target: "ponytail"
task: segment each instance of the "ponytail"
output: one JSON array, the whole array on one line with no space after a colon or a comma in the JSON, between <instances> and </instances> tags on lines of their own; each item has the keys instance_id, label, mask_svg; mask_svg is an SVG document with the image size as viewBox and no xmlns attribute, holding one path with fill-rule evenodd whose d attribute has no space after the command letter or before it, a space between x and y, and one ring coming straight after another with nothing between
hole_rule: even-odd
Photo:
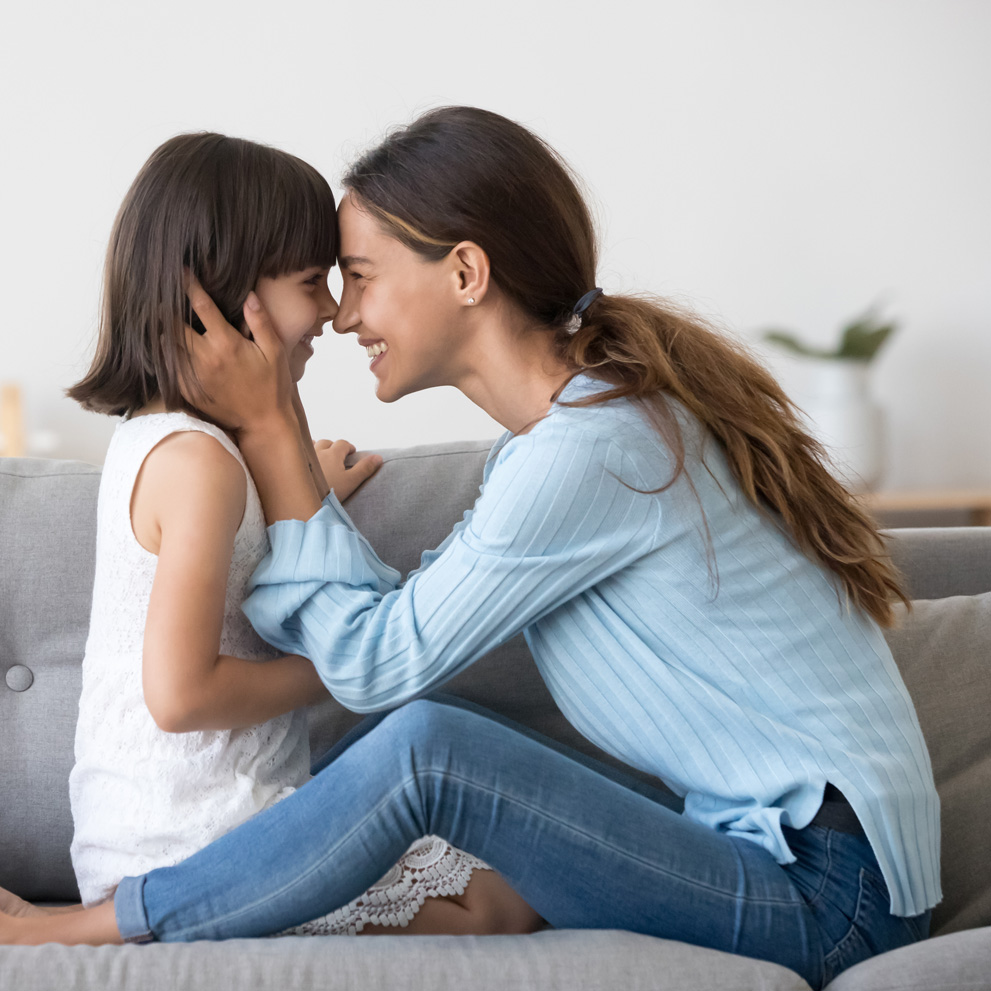
<instances>
[{"instance_id":1,"label":"ponytail","mask_svg":"<svg viewBox=\"0 0 991 991\"><path fill-rule=\"evenodd\" d=\"M575 332L559 335L561 357L573 367L584 369L613 388L573 404L590 405L623 397L641 405L676 455L676 470L665 489L684 472L684 447L677 421L665 400L666 395L677 400L706 426L723 448L733 474L749 501L777 522L798 548L834 574L848 600L887 628L894 622L893 599L908 603L874 522L826 467L824 449L805 431L796 409L772 375L739 344L714 330L695 316L664 302L644 297L601 295L590 304Z\"/></svg>"}]
</instances>

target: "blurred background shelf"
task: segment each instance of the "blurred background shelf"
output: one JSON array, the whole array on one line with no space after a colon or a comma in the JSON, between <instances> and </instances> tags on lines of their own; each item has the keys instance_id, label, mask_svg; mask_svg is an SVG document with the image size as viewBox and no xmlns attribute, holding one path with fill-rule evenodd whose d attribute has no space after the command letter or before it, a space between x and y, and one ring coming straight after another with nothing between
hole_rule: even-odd
<instances>
[{"instance_id":1,"label":"blurred background shelf","mask_svg":"<svg viewBox=\"0 0 991 991\"><path fill-rule=\"evenodd\" d=\"M23 456L25 452L25 444L21 392L19 386L10 383L0 385L0 456L14 457Z\"/></svg>"},{"instance_id":2,"label":"blurred background shelf","mask_svg":"<svg viewBox=\"0 0 991 991\"><path fill-rule=\"evenodd\" d=\"M991 526L991 488L982 489L882 491L863 494L859 498L883 526Z\"/></svg>"}]
</instances>

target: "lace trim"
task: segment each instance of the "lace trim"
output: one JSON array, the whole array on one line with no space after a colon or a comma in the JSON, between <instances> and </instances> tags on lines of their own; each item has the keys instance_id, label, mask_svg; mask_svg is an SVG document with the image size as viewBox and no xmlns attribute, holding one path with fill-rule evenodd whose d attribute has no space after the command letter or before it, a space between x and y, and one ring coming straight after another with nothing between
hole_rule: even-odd
<instances>
[{"instance_id":1,"label":"lace trim","mask_svg":"<svg viewBox=\"0 0 991 991\"><path fill-rule=\"evenodd\" d=\"M367 925L407 927L428 897L462 895L475 869L491 870L486 864L473 856L455 848L437 836L428 836L416 841L389 872L363 894L345 906L319 918L276 934L282 936L357 935Z\"/></svg>"}]
</instances>

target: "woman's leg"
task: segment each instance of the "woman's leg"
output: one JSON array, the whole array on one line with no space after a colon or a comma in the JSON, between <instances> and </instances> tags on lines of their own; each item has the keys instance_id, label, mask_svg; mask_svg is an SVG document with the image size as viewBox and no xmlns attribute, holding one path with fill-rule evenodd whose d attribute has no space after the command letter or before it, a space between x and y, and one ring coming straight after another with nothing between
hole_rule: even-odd
<instances>
[{"instance_id":1,"label":"woman's leg","mask_svg":"<svg viewBox=\"0 0 991 991\"><path fill-rule=\"evenodd\" d=\"M816 920L786 873L757 845L719 835L499 721L454 706L422 701L398 709L344 751L316 778L295 794L179 865L122 882L117 894L117 919L124 935L172 940L261 935L296 925L350 901L377 880L418 836L436 834L491 864L542 917L556 927L623 928L782 962L818 982L822 953Z\"/></svg>"}]
</instances>

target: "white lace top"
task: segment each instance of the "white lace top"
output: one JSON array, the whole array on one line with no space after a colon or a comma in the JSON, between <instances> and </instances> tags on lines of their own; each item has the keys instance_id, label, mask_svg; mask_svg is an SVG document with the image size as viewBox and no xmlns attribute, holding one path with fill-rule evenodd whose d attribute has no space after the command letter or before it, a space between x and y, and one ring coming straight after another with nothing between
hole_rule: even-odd
<instances>
[{"instance_id":1,"label":"white lace top","mask_svg":"<svg viewBox=\"0 0 991 991\"><path fill-rule=\"evenodd\" d=\"M92 905L108 897L122 878L178 863L261 810L282 799L309 779L310 756L305 712L301 710L246 729L169 734L159 729L145 706L142 683L143 637L157 557L138 544L131 527L130 504L137 475L150 450L173 432L195 430L210 434L245 467L248 494L243 518L236 534L226 593L220 652L262 662L279 654L256 635L240 609L249 577L269 548L258 492L237 447L220 429L180 412L142 416L119 423L108 450L99 491L95 581L75 742L76 763L69 777L70 798L75 828L71 854L83 904ZM368 923L405 927L428 897L462 894L473 871L488 866L434 836L418 840L379 882L348 905L284 935L338 935L359 933Z\"/></svg>"},{"instance_id":2,"label":"white lace top","mask_svg":"<svg viewBox=\"0 0 991 991\"><path fill-rule=\"evenodd\" d=\"M138 543L131 528L130 503L136 476L148 453L172 432L194 430L210 434L244 466L235 444L218 428L180 412L142 416L119 423L109 447L99 491L95 582L75 743L76 763L68 781L75 831L70 853L84 904L94 904L110 894L121 878L178 862L294 790L309 777L309 749L305 711L286 715L243 729L170 734L159 729L145 705L142 684L142 654L145 623L157 558ZM268 548L264 517L255 486L246 468L247 496L243 519L236 534L228 581L220 652L262 661L278 655L256 635L240 609L248 579Z\"/></svg>"}]
</instances>

